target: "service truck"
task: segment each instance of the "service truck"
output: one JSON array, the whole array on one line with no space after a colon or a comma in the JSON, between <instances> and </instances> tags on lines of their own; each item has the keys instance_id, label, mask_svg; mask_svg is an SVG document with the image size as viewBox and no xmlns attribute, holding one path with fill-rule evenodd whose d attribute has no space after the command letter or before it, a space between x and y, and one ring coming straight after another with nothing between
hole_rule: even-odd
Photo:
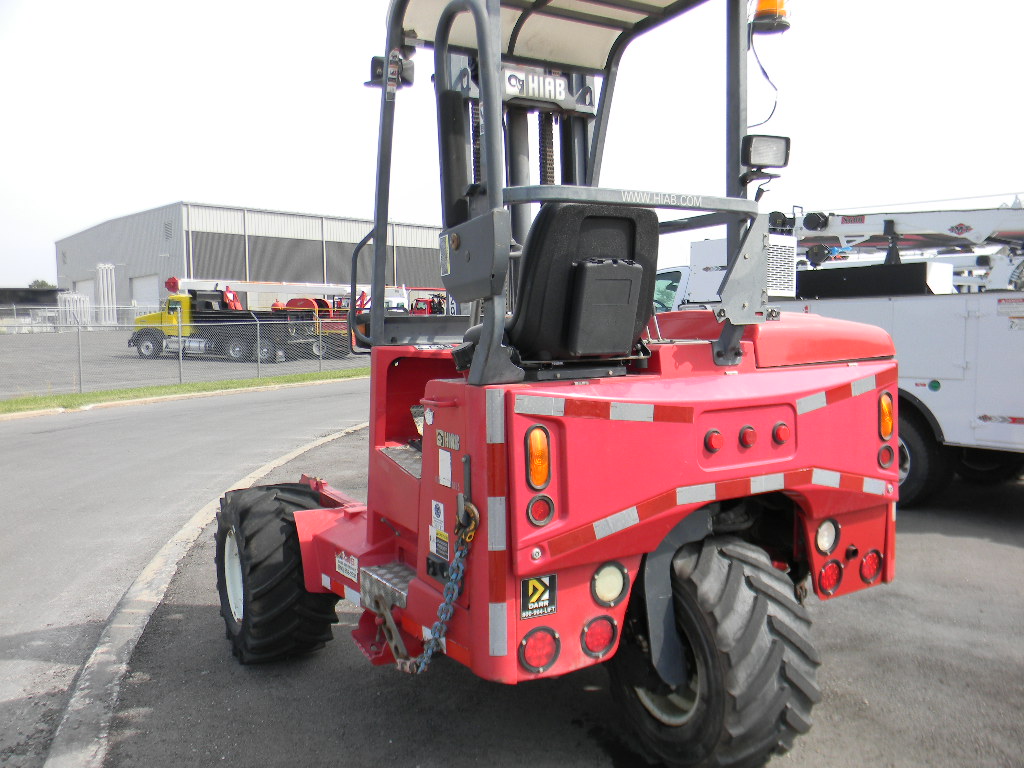
<instances>
[{"instance_id":1,"label":"service truck","mask_svg":"<svg viewBox=\"0 0 1024 768\"><path fill-rule=\"evenodd\" d=\"M1024 209L1018 206L990 209L858 214L770 213L770 236L782 252L800 260L791 302L779 304L782 309L870 323L886 330L896 342L899 359L900 505L920 504L941 491L955 474L968 482L993 483L1016 479L1024 468L1024 401L1017 385L1024 377ZM724 240L693 242L689 266L659 269L655 303L659 310L714 305L727 260Z\"/></svg>"},{"instance_id":2,"label":"service truck","mask_svg":"<svg viewBox=\"0 0 1024 768\"><path fill-rule=\"evenodd\" d=\"M750 19L747 0L714 1L725 34L725 195L601 187L600 171L619 62L633 40L653 27L690 23L700 2L521 2L517 0L391 0L383 54L370 71L381 90L372 271L375 296L383 291L390 250L387 240L391 181L408 189L407 169L391 162L397 100L414 81L410 56L418 46L433 49L436 125L427 138L439 151L440 269L447 294L459 303L478 303L479 324L464 315L392 313L374 301L365 335L371 346L368 493L365 503L317 478L230 491L218 514L214 566L229 648L242 664L269 661L314 650L331 638L337 600L344 596L362 610L352 637L370 662L421 675L440 653L489 681L521 685L603 663L623 717L648 759L676 767L760 766L810 728L820 661L804 599L811 589L823 602L889 582L895 577L896 365L892 340L880 328L807 314L781 315L767 297L767 230L746 185L788 161L788 138L746 133L745 80L750 36L785 26L781 2L764 0ZM666 232L725 224L731 236L728 264L717 310L652 314L659 239ZM884 643L884 621L862 600L849 631ZM687 93L669 47L648 68L677 93ZM365 688L347 679L322 681L326 703L340 687L357 698ZM663 130L666 162L679 155L679 133ZM438 754L423 753L423 763L445 763L442 737ZM434 686L459 685L441 669ZM387 723L389 737L402 738L402 723ZM689 77L712 77L707 61ZM688 119L721 119L693 111ZM652 118L668 102L650 104Z\"/></svg>"}]
</instances>

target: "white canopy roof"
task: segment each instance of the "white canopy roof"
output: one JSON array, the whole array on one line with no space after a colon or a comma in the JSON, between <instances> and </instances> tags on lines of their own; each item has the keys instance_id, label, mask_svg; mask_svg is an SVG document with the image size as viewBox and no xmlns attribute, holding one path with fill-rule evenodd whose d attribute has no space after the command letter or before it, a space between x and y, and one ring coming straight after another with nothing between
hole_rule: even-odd
<instances>
[{"instance_id":1,"label":"white canopy roof","mask_svg":"<svg viewBox=\"0 0 1024 768\"><path fill-rule=\"evenodd\" d=\"M610 51L620 36L659 23L705 0L549 0L501 0L502 57L588 71L601 71L607 64ZM447 4L446 0L409 0L403 25L404 30L429 44L433 42L441 12ZM472 19L467 12L455 20L450 39L451 46L474 51L477 46Z\"/></svg>"}]
</instances>

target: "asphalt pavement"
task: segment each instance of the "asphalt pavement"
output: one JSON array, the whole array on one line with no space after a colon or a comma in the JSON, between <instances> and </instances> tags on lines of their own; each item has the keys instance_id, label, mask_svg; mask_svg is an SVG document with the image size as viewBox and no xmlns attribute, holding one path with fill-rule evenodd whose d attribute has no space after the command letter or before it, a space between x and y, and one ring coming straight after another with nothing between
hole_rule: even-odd
<instances>
[{"instance_id":1,"label":"asphalt pavement","mask_svg":"<svg viewBox=\"0 0 1024 768\"><path fill-rule=\"evenodd\" d=\"M207 528L186 557L141 638L130 661L112 723L104 765L108 768L182 766L441 766L630 767L644 764L623 736L604 670L599 667L515 687L480 681L460 665L440 656L424 676L408 677L389 667L371 667L347 635L359 616L355 607L342 601L334 641L318 653L278 664L243 667L233 660L218 610L213 561L213 528ZM824 664L818 674L824 698L814 710L814 727L788 754L771 762L784 768L1024 767L1024 599L1024 482L989 488L955 484L939 502L922 510L900 510L896 582L825 603L808 599ZM366 432L357 432L309 451L271 473L263 482L294 481L303 472L321 477L354 496L365 495Z\"/></svg>"},{"instance_id":2,"label":"asphalt pavement","mask_svg":"<svg viewBox=\"0 0 1024 768\"><path fill-rule=\"evenodd\" d=\"M368 380L329 381L308 386L264 388L214 396L128 404L0 420L0 630L0 764L7 768L37 768L45 761L57 725L75 712L81 725L101 724L102 715L91 719L71 694L101 676L90 658L111 671L126 662L132 639L161 596L155 578L169 580L192 540L181 531L206 524L201 512L244 476L255 478L300 447L366 420ZM113 687L98 684L94 703L112 702Z\"/></svg>"}]
</instances>

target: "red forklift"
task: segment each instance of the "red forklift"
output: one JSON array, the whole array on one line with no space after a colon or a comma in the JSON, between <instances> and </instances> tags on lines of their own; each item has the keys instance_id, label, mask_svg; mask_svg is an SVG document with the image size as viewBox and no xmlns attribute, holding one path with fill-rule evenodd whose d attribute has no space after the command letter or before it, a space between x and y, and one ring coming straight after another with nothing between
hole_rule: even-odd
<instances>
[{"instance_id":1,"label":"red forklift","mask_svg":"<svg viewBox=\"0 0 1024 768\"><path fill-rule=\"evenodd\" d=\"M517 684L606 663L614 695L646 756L672 766L761 765L810 728L819 661L805 599L843 596L893 579L898 474L895 399L897 370L892 342L879 328L779 310L772 304L767 222L746 194L748 184L787 164L789 139L746 134L745 79L750 33L786 22L778 1L748 19L746 0L721 1L726 26L726 196L601 188L599 178L619 62L634 38L664 23L683 24L701 0L552 0L391 0L384 57L373 63L381 109L373 245L373 295L384 295L395 100L414 80L410 56L417 47L433 49L440 170L440 271L448 296L477 310L470 316L389 314L381 302L372 303L367 334L350 322L372 351L368 500L362 504L318 479L232 491L222 501L216 536L217 581L228 640L240 663L264 662L318 649L331 638L336 602L343 597L364 609L352 637L370 661L418 675L441 653L490 681ZM728 228L729 259L716 309L653 315L653 293L660 236L724 224ZM531 183L531 156L538 160L539 183Z\"/></svg>"}]
</instances>

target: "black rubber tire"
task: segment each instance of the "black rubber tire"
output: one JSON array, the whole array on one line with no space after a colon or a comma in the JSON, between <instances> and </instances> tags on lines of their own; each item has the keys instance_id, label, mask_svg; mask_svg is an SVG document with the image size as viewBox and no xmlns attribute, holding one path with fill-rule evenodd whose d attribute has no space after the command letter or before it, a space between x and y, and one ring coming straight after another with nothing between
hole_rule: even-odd
<instances>
[{"instance_id":1,"label":"black rubber tire","mask_svg":"<svg viewBox=\"0 0 1024 768\"><path fill-rule=\"evenodd\" d=\"M335 607L339 597L331 593L312 593L305 590L300 547L293 514L296 509L314 509L322 506L316 493L307 486L299 484L282 484L232 491L223 497L217 517L216 554L217 585L227 636L235 656L244 664L265 662L317 650L332 638L331 624L338 622ZM233 610L228 582L233 576L241 590L234 592L236 606ZM229 552L233 540L238 561L233 561Z\"/></svg>"},{"instance_id":2,"label":"black rubber tire","mask_svg":"<svg viewBox=\"0 0 1024 768\"><path fill-rule=\"evenodd\" d=\"M1018 479L1024 471L1024 454L1005 451L963 448L957 452L956 471L960 478L967 482L978 485L994 485Z\"/></svg>"},{"instance_id":3,"label":"black rubber tire","mask_svg":"<svg viewBox=\"0 0 1024 768\"><path fill-rule=\"evenodd\" d=\"M278 346L273 340L265 339L261 339L259 347L259 362L263 364L272 364L278 362L277 356Z\"/></svg>"},{"instance_id":4,"label":"black rubber tire","mask_svg":"<svg viewBox=\"0 0 1024 768\"><path fill-rule=\"evenodd\" d=\"M155 359L161 356L163 352L163 338L161 334L155 331L141 333L135 344L139 357L145 359Z\"/></svg>"},{"instance_id":5,"label":"black rubber tire","mask_svg":"<svg viewBox=\"0 0 1024 768\"><path fill-rule=\"evenodd\" d=\"M243 362L252 358L252 353L251 346L242 336L234 335L227 338L223 351L225 356L229 359L236 362Z\"/></svg>"},{"instance_id":6,"label":"black rubber tire","mask_svg":"<svg viewBox=\"0 0 1024 768\"><path fill-rule=\"evenodd\" d=\"M618 652L609 663L613 695L624 710L648 759L676 768L750 767L763 765L773 754L788 751L796 735L809 731L811 707L821 699L815 676L821 660L810 639L810 617L796 598L790 577L774 568L764 550L734 537L717 537L685 546L674 556L672 580L676 625L685 646L690 682L672 689L659 678L650 662L641 596L634 595Z\"/></svg>"},{"instance_id":7,"label":"black rubber tire","mask_svg":"<svg viewBox=\"0 0 1024 768\"><path fill-rule=\"evenodd\" d=\"M899 489L899 506L910 507L923 503L945 488L953 477L954 453L947 447L938 443L919 417L912 414L900 414L898 427L899 441L898 461L900 478Z\"/></svg>"}]
</instances>

